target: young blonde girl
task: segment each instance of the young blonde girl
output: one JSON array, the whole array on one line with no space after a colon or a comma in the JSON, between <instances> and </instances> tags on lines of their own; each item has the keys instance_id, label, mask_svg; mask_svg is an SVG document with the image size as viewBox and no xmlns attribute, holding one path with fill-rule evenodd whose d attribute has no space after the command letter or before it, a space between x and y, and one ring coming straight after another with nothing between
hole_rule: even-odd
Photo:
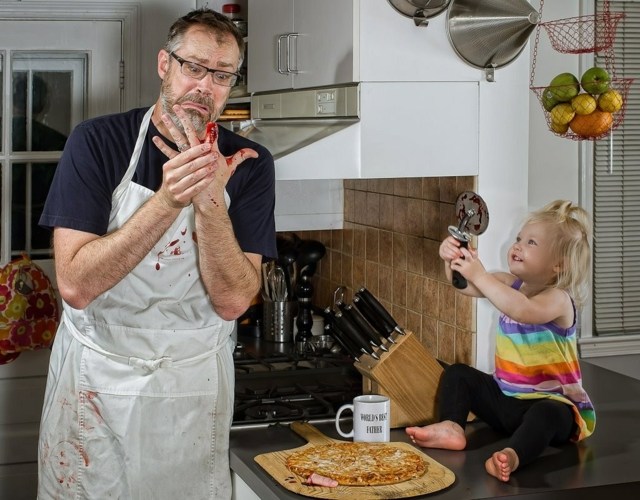
<instances>
[{"instance_id":1,"label":"young blonde girl","mask_svg":"<svg viewBox=\"0 0 640 500\"><path fill-rule=\"evenodd\" d=\"M454 364L445 369L439 389L439 422L425 427L407 427L406 432L418 446L458 450L466 447L465 426L468 413L472 412L493 428L510 436L507 447L494 453L485 463L486 472L502 481L508 481L514 471L537 458L549 444L558 444L584 439L593 432L595 425L595 410L582 386L576 339L576 308L585 300L590 274L589 216L584 210L568 201L558 200L529 215L508 252L508 272L487 273L474 249L461 248L459 242L450 236L439 247L449 280L454 270L460 272L468 281L467 288L457 291L468 296L487 298L501 313L496 343L494 375L490 375L464 364Z\"/></svg>"}]
</instances>

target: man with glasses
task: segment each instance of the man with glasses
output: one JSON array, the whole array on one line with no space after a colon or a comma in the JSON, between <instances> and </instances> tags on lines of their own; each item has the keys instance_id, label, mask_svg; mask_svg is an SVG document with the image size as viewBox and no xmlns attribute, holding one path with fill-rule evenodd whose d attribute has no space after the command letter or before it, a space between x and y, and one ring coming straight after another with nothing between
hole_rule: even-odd
<instances>
[{"instance_id":1,"label":"man with glasses","mask_svg":"<svg viewBox=\"0 0 640 500\"><path fill-rule=\"evenodd\" d=\"M229 18L207 9L193 11L172 24L165 48L159 51L157 69L163 83L155 106L82 122L69 137L40 222L53 230L57 281L64 304L62 321L52 350L39 443L39 498L194 498L229 498L231 493L228 457L228 435L233 413L233 332L236 318L243 314L259 291L261 261L277 256L274 219L275 181L273 158L265 148L222 128L210 127L220 115L236 81L244 50L244 41Z\"/></svg>"}]
</instances>

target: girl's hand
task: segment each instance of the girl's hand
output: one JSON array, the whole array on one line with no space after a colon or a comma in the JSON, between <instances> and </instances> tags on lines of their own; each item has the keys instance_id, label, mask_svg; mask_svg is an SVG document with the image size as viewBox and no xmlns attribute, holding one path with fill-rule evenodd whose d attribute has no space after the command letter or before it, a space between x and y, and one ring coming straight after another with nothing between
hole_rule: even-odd
<instances>
[{"instance_id":1,"label":"girl's hand","mask_svg":"<svg viewBox=\"0 0 640 500\"><path fill-rule=\"evenodd\" d=\"M439 255L442 260L450 264L454 260L463 257L460 248L460 241L449 235L441 244L439 250Z\"/></svg>"},{"instance_id":2,"label":"girl's hand","mask_svg":"<svg viewBox=\"0 0 640 500\"><path fill-rule=\"evenodd\" d=\"M462 256L451 261L451 269L459 272L469 281L473 283L476 282L479 278L487 273L482 263L478 258L478 254L477 250L470 248L460 248L461 255Z\"/></svg>"}]
</instances>

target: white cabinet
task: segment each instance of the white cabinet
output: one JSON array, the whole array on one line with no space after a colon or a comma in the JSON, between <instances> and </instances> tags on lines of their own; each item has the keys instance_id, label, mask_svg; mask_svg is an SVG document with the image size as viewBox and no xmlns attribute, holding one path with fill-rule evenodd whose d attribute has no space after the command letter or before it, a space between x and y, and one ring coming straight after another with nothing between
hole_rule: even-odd
<instances>
[{"instance_id":1,"label":"white cabinet","mask_svg":"<svg viewBox=\"0 0 640 500\"><path fill-rule=\"evenodd\" d=\"M297 88L304 88L353 82L358 80L357 65L354 56L354 36L357 32L354 16L354 0L248 0L249 27L248 82L248 92L257 92Z\"/></svg>"},{"instance_id":2,"label":"white cabinet","mask_svg":"<svg viewBox=\"0 0 640 500\"><path fill-rule=\"evenodd\" d=\"M232 470L231 472L232 482L232 495L231 500L260 500L260 498L244 481L239 475Z\"/></svg>"},{"instance_id":3,"label":"white cabinet","mask_svg":"<svg viewBox=\"0 0 640 500\"><path fill-rule=\"evenodd\" d=\"M416 27L412 19L401 15L385 0L248 0L249 31L248 84L249 92L258 92L316 87L356 82L415 81L480 81L484 79L484 72L465 63L452 48L447 34L445 13L431 19L427 27Z\"/></svg>"}]
</instances>

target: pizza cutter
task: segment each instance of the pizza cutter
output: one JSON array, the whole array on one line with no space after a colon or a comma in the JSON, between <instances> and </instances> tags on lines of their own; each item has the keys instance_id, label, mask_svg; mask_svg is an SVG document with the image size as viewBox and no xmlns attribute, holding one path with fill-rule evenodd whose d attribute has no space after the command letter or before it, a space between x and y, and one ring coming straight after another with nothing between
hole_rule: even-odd
<instances>
[{"instance_id":1,"label":"pizza cutter","mask_svg":"<svg viewBox=\"0 0 640 500\"><path fill-rule=\"evenodd\" d=\"M484 233L488 227L489 215L487 206L483 199L477 194L471 191L466 191L459 194L456 203L456 213L460 223L456 226L452 225L448 227L449 233L461 243L460 247L467 248L472 236ZM454 271L452 279L453 286L459 289L463 289L467 287L467 281L458 271Z\"/></svg>"}]
</instances>

